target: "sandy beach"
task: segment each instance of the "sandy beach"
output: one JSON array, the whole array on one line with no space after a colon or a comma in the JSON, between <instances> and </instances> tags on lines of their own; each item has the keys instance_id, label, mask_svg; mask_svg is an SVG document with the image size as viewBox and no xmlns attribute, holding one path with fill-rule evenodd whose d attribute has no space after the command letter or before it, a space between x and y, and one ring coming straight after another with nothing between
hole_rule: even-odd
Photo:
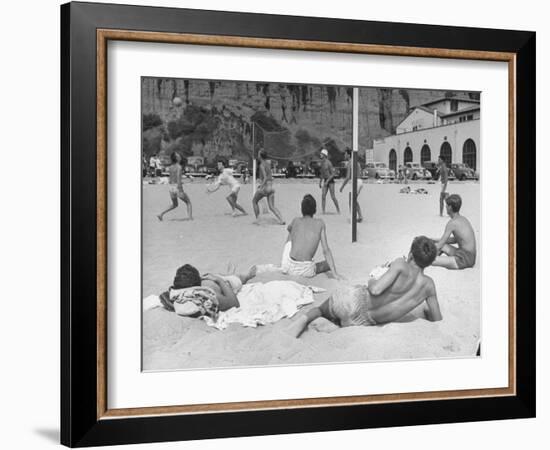
<instances>
[{"instance_id":1,"label":"sandy beach","mask_svg":"<svg viewBox=\"0 0 550 450\"><path fill-rule=\"evenodd\" d=\"M151 370L276 365L450 357L474 357L480 335L480 254L474 269L454 271L430 267L425 272L434 279L443 316L442 322L431 323L411 313L399 322L381 326L337 328L323 319L313 322L299 340L284 333L286 318L273 325L250 328L234 325L223 331L208 327L202 320L185 318L159 308L143 313L143 370ZM261 225L255 225L251 202L252 184L242 185L238 201L248 212L249 216L233 217L226 199L227 187L211 195L206 194L206 184L202 179L184 183L184 188L192 200L194 220L188 222L184 204L166 215L162 223L155 216L169 204L167 185L143 185L143 264L143 297L158 294L170 287L176 268L188 262L202 272L224 273L230 261L241 271L246 271L251 265L267 263L279 264L283 245L287 237L286 227L278 225L270 214L261 215ZM328 239L339 272L348 279L344 283L365 283L370 271L374 266L407 254L412 240L417 234L440 238L449 217L439 217L439 184L419 183L410 186L427 188L428 195L399 194L400 185L368 183L364 187L359 198L365 219L358 227L358 242L352 243L346 190L339 195L340 180L336 184L342 215L337 215L331 200L327 197L327 215L321 215L321 198L318 180L277 180L276 203L287 222L300 214L300 201L307 192L314 195L318 203L318 216L326 222ZM475 182L450 182L447 192L461 194L463 201L461 213L470 219L480 245L480 201L479 184ZM316 304L322 302L340 282L324 273L310 280L271 274L257 276L252 282L276 279L289 279L327 289L327 293L315 295ZM317 259L323 258L319 249Z\"/></svg>"}]
</instances>

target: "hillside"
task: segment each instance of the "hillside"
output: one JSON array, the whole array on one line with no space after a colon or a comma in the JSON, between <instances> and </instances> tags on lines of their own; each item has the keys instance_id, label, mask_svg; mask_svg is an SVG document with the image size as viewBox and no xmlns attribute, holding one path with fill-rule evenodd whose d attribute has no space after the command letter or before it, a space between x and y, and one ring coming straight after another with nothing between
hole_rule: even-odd
<instances>
[{"instance_id":1,"label":"hillside","mask_svg":"<svg viewBox=\"0 0 550 450\"><path fill-rule=\"evenodd\" d=\"M252 154L252 121L265 131L256 130L255 137L256 147L263 144L272 157L285 160L290 159L301 160L316 157L319 149L322 145L328 148L332 157L339 160L346 146L351 146L352 108L352 89L344 87L269 83L142 78L143 153L147 156L156 152L167 154L177 150L185 156L200 155L211 161L217 157L250 159ZM371 148L373 139L393 134L396 128L411 107L445 96L469 96L463 92L395 89L391 88L360 88L359 144L361 149ZM174 98L181 99L181 105L174 105Z\"/></svg>"}]
</instances>

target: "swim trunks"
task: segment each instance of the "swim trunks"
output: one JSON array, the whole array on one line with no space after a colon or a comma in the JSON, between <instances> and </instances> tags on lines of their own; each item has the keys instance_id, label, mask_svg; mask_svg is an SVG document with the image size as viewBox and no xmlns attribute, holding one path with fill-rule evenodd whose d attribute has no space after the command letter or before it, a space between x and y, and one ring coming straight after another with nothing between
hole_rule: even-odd
<instances>
[{"instance_id":1,"label":"swim trunks","mask_svg":"<svg viewBox=\"0 0 550 450\"><path fill-rule=\"evenodd\" d=\"M290 257L292 245L291 241L288 241L285 245L283 252L281 266L282 272L285 274L310 278L316 276L316 263L313 261L297 261Z\"/></svg>"},{"instance_id":2,"label":"swim trunks","mask_svg":"<svg viewBox=\"0 0 550 450\"><path fill-rule=\"evenodd\" d=\"M234 275L228 275L219 277L229 283L234 293L235 294L236 294L241 290L243 285L241 280L238 276Z\"/></svg>"},{"instance_id":3,"label":"swim trunks","mask_svg":"<svg viewBox=\"0 0 550 450\"><path fill-rule=\"evenodd\" d=\"M454 255L455 260L459 269L464 269L468 268L473 267L475 263L476 258L476 254L463 249L457 249Z\"/></svg>"},{"instance_id":4,"label":"swim trunks","mask_svg":"<svg viewBox=\"0 0 550 450\"><path fill-rule=\"evenodd\" d=\"M343 286L338 288L329 299L329 314L339 321L341 327L350 326L372 326L377 325L376 321L372 318L370 311L371 306L370 295L366 286L362 285L356 285L352 286Z\"/></svg>"}]
</instances>

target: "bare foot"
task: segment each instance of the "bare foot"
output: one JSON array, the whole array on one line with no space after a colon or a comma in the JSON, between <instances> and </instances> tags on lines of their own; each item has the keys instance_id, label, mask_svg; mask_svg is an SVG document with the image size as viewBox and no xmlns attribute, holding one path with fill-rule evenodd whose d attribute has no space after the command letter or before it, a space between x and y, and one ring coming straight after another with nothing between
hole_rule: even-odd
<instances>
[{"instance_id":1,"label":"bare foot","mask_svg":"<svg viewBox=\"0 0 550 450\"><path fill-rule=\"evenodd\" d=\"M157 217L159 221L163 221L163 219L162 215L158 214L160 215L155 216Z\"/></svg>"}]
</instances>

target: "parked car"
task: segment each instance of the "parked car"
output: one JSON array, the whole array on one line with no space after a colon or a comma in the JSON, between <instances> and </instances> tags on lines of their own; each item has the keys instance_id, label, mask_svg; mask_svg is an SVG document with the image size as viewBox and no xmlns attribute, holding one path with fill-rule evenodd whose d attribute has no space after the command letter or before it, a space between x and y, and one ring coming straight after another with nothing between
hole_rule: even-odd
<instances>
[{"instance_id":1,"label":"parked car","mask_svg":"<svg viewBox=\"0 0 550 450\"><path fill-rule=\"evenodd\" d=\"M387 167L386 163L378 162L367 162L363 171L363 176L367 176L368 178L383 179L395 179L395 172Z\"/></svg>"},{"instance_id":2,"label":"parked car","mask_svg":"<svg viewBox=\"0 0 550 450\"><path fill-rule=\"evenodd\" d=\"M302 162L298 161L289 161L285 169L285 174L286 178L295 178L298 176L303 175L305 170L305 166Z\"/></svg>"},{"instance_id":3,"label":"parked car","mask_svg":"<svg viewBox=\"0 0 550 450\"><path fill-rule=\"evenodd\" d=\"M468 179L473 179L478 180L479 178L478 174L471 168L467 164L463 163L454 163L449 166L456 178L462 181Z\"/></svg>"},{"instance_id":4,"label":"parked car","mask_svg":"<svg viewBox=\"0 0 550 450\"><path fill-rule=\"evenodd\" d=\"M187 162L184 167L184 173L196 174L201 173L206 173L206 167L204 163L204 158L200 156L191 156L187 158Z\"/></svg>"},{"instance_id":5,"label":"parked car","mask_svg":"<svg viewBox=\"0 0 550 450\"><path fill-rule=\"evenodd\" d=\"M424 169L429 171L433 180L437 180L439 177L438 167L437 162L431 161L426 161L422 163L422 165Z\"/></svg>"},{"instance_id":6,"label":"parked car","mask_svg":"<svg viewBox=\"0 0 550 450\"><path fill-rule=\"evenodd\" d=\"M420 163L408 162L405 165L408 170L408 178L414 180L421 179L426 180L430 180L432 177L430 171L421 166Z\"/></svg>"}]
</instances>

